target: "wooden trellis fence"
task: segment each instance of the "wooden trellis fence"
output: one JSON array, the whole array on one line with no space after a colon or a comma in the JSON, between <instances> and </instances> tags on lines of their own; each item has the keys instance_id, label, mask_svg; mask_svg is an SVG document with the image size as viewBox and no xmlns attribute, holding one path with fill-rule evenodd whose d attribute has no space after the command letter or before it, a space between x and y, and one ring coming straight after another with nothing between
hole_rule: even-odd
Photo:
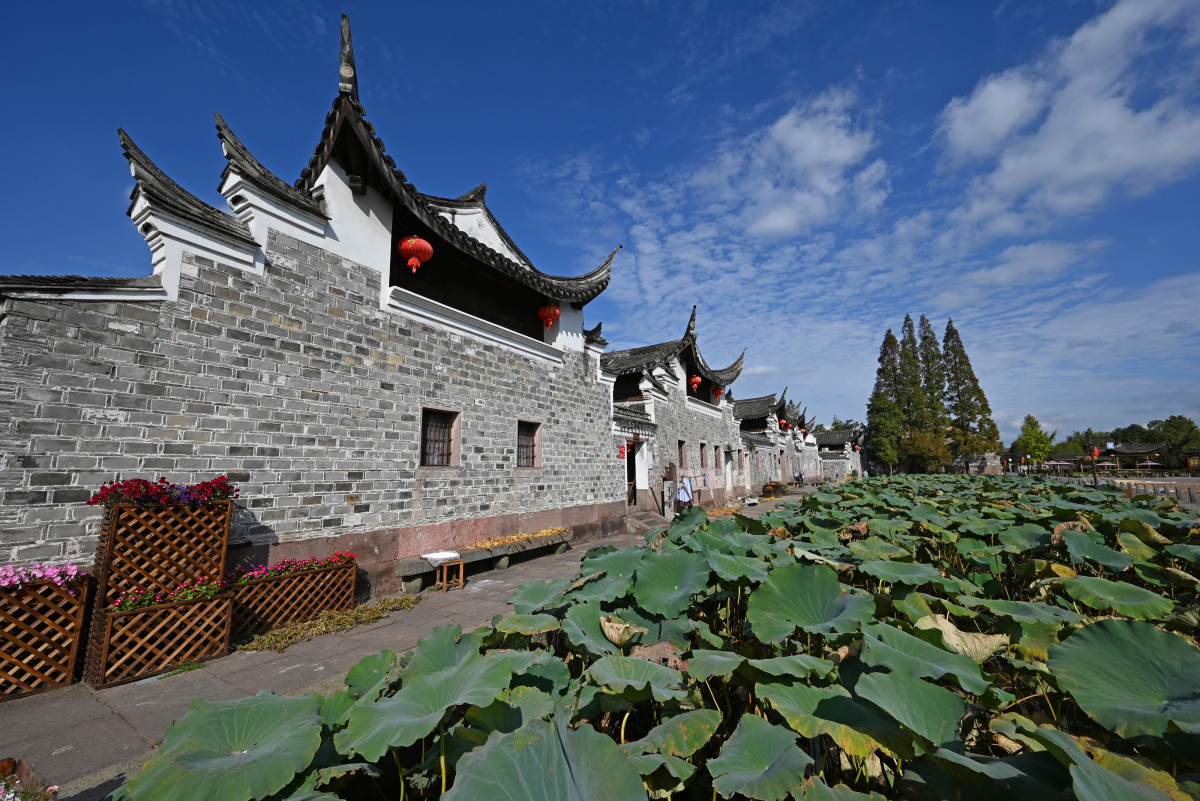
<instances>
[{"instance_id":1,"label":"wooden trellis fence","mask_svg":"<svg viewBox=\"0 0 1200 801\"><path fill-rule=\"evenodd\" d=\"M29 583L18 587L0 588L0 701L68 685L73 681L87 601L88 581L84 578L62 588L49 580Z\"/></svg>"},{"instance_id":2,"label":"wooden trellis fence","mask_svg":"<svg viewBox=\"0 0 1200 801\"><path fill-rule=\"evenodd\" d=\"M357 566L353 563L310 571L252 580L236 586L232 631L234 640L263 633L287 624L315 619L322 611L351 609L354 605L354 591Z\"/></svg>"}]
</instances>

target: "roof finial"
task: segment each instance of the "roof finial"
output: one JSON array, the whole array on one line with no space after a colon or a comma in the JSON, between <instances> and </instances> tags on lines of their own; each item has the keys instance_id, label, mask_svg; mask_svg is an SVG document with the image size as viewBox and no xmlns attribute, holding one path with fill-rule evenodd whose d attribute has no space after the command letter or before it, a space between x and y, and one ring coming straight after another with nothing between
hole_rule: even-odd
<instances>
[{"instance_id":1,"label":"roof finial","mask_svg":"<svg viewBox=\"0 0 1200 801\"><path fill-rule=\"evenodd\" d=\"M697 309L697 305L694 305L684 338L692 338L695 336L695 332Z\"/></svg>"},{"instance_id":2,"label":"roof finial","mask_svg":"<svg viewBox=\"0 0 1200 801\"><path fill-rule=\"evenodd\" d=\"M342 15L341 26L341 42L339 76L339 92L350 95L357 102L358 100L358 82L354 59L349 19L347 15Z\"/></svg>"}]
</instances>

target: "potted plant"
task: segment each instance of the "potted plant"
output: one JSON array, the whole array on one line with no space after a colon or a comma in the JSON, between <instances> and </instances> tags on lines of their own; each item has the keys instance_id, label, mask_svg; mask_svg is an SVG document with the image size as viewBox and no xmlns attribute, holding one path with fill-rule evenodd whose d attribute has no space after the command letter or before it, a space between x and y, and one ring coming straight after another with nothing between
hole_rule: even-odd
<instances>
[{"instance_id":1,"label":"potted plant","mask_svg":"<svg viewBox=\"0 0 1200 801\"><path fill-rule=\"evenodd\" d=\"M74 679L76 662L82 631L88 588L85 571L70 562L60 565L33 564L29 566L7 565L0 568L0 701L71 684Z\"/></svg>"}]
</instances>

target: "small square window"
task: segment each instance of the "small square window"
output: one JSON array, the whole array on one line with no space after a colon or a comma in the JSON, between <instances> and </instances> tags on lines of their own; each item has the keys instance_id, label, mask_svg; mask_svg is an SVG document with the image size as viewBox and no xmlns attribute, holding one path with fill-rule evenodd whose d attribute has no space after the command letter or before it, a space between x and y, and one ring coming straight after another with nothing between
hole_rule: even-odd
<instances>
[{"instance_id":1,"label":"small square window","mask_svg":"<svg viewBox=\"0 0 1200 801\"><path fill-rule=\"evenodd\" d=\"M458 413L446 410L422 409L420 466L456 466L458 462Z\"/></svg>"},{"instance_id":2,"label":"small square window","mask_svg":"<svg viewBox=\"0 0 1200 801\"><path fill-rule=\"evenodd\" d=\"M540 467L542 463L541 454L541 427L540 423L525 421L518 421L517 428L517 467Z\"/></svg>"},{"instance_id":3,"label":"small square window","mask_svg":"<svg viewBox=\"0 0 1200 801\"><path fill-rule=\"evenodd\" d=\"M705 443L700 443L700 465L701 469L707 468L707 447Z\"/></svg>"}]
</instances>

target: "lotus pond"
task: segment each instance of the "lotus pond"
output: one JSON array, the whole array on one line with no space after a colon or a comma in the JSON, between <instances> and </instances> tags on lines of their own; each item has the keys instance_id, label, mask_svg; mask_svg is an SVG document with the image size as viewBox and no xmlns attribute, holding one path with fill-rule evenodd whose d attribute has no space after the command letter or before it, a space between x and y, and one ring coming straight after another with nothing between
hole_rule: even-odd
<instances>
[{"instance_id":1,"label":"lotus pond","mask_svg":"<svg viewBox=\"0 0 1200 801\"><path fill-rule=\"evenodd\" d=\"M1197 647L1200 520L1167 501L1028 478L925 476L855 480L753 519L740 515L711 520L695 509L640 548L590 550L577 579L525 584L512 597L513 614L477 631L440 628L402 660L389 650L359 662L332 696L277 697L267 692L234 702L195 701L152 760L112 797L139 801L283 799L577 799L712 798L1149 799L1200 799L1200 651Z\"/></svg>"}]
</instances>

